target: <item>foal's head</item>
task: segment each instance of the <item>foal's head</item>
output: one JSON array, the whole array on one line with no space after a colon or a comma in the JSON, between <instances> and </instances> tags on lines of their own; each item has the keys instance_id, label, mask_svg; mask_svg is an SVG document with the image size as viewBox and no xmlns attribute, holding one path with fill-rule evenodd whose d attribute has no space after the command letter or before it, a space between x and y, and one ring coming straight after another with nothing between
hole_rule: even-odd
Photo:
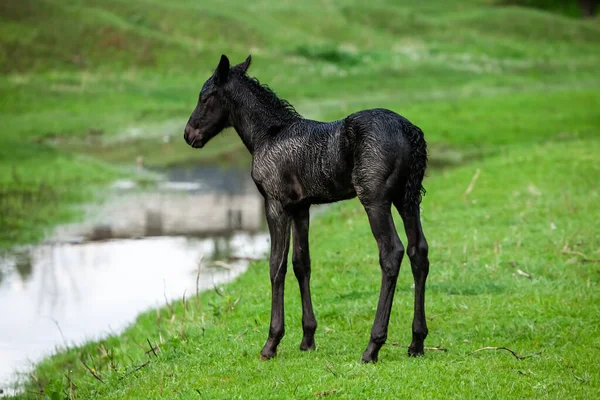
<instances>
[{"instance_id":1,"label":"foal's head","mask_svg":"<svg viewBox=\"0 0 600 400\"><path fill-rule=\"evenodd\" d=\"M197 105L190 117L184 131L184 138L189 145L195 148L202 148L208 141L219 133L224 129L231 126L230 117L230 109L231 105L226 94L227 89L230 88L238 76L245 74L251 62L251 55L243 63L230 67L230 62L226 56L222 55L219 63L213 75L206 81L201 89Z\"/></svg>"}]
</instances>

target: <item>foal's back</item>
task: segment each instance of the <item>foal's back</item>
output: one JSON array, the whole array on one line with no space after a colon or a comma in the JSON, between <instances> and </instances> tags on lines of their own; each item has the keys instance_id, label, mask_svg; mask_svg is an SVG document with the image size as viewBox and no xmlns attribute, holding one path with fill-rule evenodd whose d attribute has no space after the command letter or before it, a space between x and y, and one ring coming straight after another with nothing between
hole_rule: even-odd
<instances>
[{"instance_id":1,"label":"foal's back","mask_svg":"<svg viewBox=\"0 0 600 400\"><path fill-rule=\"evenodd\" d=\"M253 170L253 176L268 194L286 203L326 203L347 199L370 192L374 187L403 186L404 175L400 172L407 161L410 150L410 145L404 134L412 125L408 120L389 110L381 109L372 109L358 112L340 120L326 123L307 119L300 119L271 138L268 145L256 152Z\"/></svg>"}]
</instances>

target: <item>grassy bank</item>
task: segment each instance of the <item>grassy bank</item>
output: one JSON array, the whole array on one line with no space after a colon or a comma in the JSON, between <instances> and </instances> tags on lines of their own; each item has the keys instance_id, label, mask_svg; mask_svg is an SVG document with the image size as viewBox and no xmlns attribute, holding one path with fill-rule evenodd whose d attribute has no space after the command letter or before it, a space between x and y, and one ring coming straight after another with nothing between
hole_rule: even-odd
<instances>
[{"instance_id":1,"label":"grassy bank","mask_svg":"<svg viewBox=\"0 0 600 400\"><path fill-rule=\"evenodd\" d=\"M249 162L238 155L242 144L231 129L199 152L187 147L181 137L183 126L194 106L200 86L224 52L234 61L253 53L252 73L309 117L332 120L367 107L389 107L421 126L431 147L431 166L466 164L455 169L430 171L423 208L423 225L430 244L431 266L427 301L430 335L425 344L448 350L429 350L423 359L407 359L412 313L412 281L407 259L401 272L387 345L382 349L379 365L361 365L358 361L366 345L375 310L380 279L376 246L358 201L336 205L312 223L313 299L319 324L316 352L302 353L297 349L301 338L299 295L291 268L287 280L286 313L287 332L276 359L261 363L257 357L268 330L270 295L267 261L254 262L247 273L227 287L142 314L123 334L62 351L37 365L21 397L80 398L310 398L314 397L433 398L592 398L600 390L599 293L600 238L593 220L599 212L600 62L598 21L577 19L532 9L497 6L495 1L369 2L369 6L352 1L288 3L239 1L227 8L218 2L135 0L78 0L70 2L26 0L0 3L0 246L39 240L52 225L77 216L76 205L95 197L98 188L126 173L140 155L147 165L162 166L194 162ZM506 346L525 359L518 359L506 350L472 352L486 346ZM475 176L472 192L464 193Z\"/></svg>"},{"instance_id":2,"label":"grassy bank","mask_svg":"<svg viewBox=\"0 0 600 400\"><path fill-rule=\"evenodd\" d=\"M313 222L310 240L313 265L313 295L318 323L316 352L303 353L297 349L301 338L300 307L297 286L291 270L287 277L286 334L276 359L264 363L257 357L268 330L270 295L267 262L255 262L244 276L216 292L209 292L142 315L124 334L63 352L39 364L34 372L37 382L28 381L28 391L80 398L208 398L312 398L316 396L387 398L593 398L600 388L599 295L600 270L598 266L600 238L590 216L598 214L600 169L596 161L600 143L596 138L521 146L453 171L435 174L427 180L428 193L423 204L424 228L430 243L431 271L428 284L427 307L430 335L425 343L448 351L427 350L425 358L411 360L406 356L412 317L412 278L405 259L398 286L388 340L377 365L360 365L359 360L367 340L375 309L380 278L376 246L358 201L340 204ZM508 347L524 359L519 360L507 351L475 350L489 346ZM478 169L479 175L468 195L464 192ZM97 379L81 364L81 358L96 372ZM158 346L153 355L146 340Z\"/></svg>"},{"instance_id":3,"label":"grassy bank","mask_svg":"<svg viewBox=\"0 0 600 400\"><path fill-rule=\"evenodd\" d=\"M112 180L125 175L124 171L106 165L95 160L73 154L65 154L54 149L38 145L17 143L8 143L0 141L0 249L19 243L35 242L45 236L58 223L72 219L82 215L77 206L84 202L96 199L103 186Z\"/></svg>"},{"instance_id":4,"label":"grassy bank","mask_svg":"<svg viewBox=\"0 0 600 400\"><path fill-rule=\"evenodd\" d=\"M527 8L499 6L502 2L488 0L409 2L402 3L380 0L364 5L349 0L325 5L318 0L295 4L237 2L227 7L215 2L135 0L78 0L70 2L24 0L0 4L0 95L1 191L11 193L3 203L1 232L12 232L1 241L3 246L41 238L46 228L72 214L67 206L85 197L82 192L111 178L115 169L107 165L132 166L141 155L146 165L159 166L205 161L238 162L241 143L232 131L216 139L208 149L196 153L180 139L183 126L195 104L201 84L215 66L221 52L240 62L250 52L256 57L251 71L310 118L336 119L364 107L390 107L422 125L432 142L432 157L448 158L446 154L494 152L498 143L507 143L523 133L533 141L553 135L590 136L598 117L587 112L597 106L600 57L596 49L600 36L598 20L584 20ZM56 193L67 185L72 193L53 206L61 217L47 214L47 207L28 201L29 193L44 197L36 188L41 180ZM54 179L56 167L62 176L80 176L76 184ZM12 171L29 178L23 191L13 178ZM539 108L540 112L523 114L528 108Z\"/></svg>"}]
</instances>

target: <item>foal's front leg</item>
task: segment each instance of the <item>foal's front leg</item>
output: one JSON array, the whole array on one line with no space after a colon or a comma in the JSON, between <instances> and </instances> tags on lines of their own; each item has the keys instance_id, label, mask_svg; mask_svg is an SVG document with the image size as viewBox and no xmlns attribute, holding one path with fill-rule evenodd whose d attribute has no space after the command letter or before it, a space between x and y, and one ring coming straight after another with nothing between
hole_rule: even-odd
<instances>
[{"instance_id":1,"label":"foal's front leg","mask_svg":"<svg viewBox=\"0 0 600 400\"><path fill-rule=\"evenodd\" d=\"M317 322L313 310L310 289L311 264L309 252L309 207L307 206L299 209L294 212L293 217L292 229L293 235L293 248L292 257L293 269L298 282L301 296L302 306L302 315L303 337L300 347L301 350L313 350L315 347L314 336L317 326Z\"/></svg>"},{"instance_id":2,"label":"foal's front leg","mask_svg":"<svg viewBox=\"0 0 600 400\"><path fill-rule=\"evenodd\" d=\"M271 321L268 338L261 352L261 359L269 359L275 356L277 347L284 334L284 287L285 277L287 270L287 261L289 249L290 235L290 228L291 218L285 211L280 202L269 200L265 200L265 212L270 234L271 243L270 266L270 278L272 289Z\"/></svg>"}]
</instances>

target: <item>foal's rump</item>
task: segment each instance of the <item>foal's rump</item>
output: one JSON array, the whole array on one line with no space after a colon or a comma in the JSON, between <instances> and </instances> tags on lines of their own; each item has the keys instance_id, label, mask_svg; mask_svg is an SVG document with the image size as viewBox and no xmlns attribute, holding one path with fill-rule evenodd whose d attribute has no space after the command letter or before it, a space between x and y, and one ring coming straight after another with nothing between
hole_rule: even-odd
<instances>
[{"instance_id":1,"label":"foal's rump","mask_svg":"<svg viewBox=\"0 0 600 400\"><path fill-rule=\"evenodd\" d=\"M417 213L424 189L422 183L427 163L427 148L422 130L402 116L390 110L378 108L360 111L350 115L345 119L343 128L345 134L353 144L354 152L354 166L352 174L352 181L359 199L365 204L369 204L392 201L400 205L405 212L411 214Z\"/></svg>"}]
</instances>

